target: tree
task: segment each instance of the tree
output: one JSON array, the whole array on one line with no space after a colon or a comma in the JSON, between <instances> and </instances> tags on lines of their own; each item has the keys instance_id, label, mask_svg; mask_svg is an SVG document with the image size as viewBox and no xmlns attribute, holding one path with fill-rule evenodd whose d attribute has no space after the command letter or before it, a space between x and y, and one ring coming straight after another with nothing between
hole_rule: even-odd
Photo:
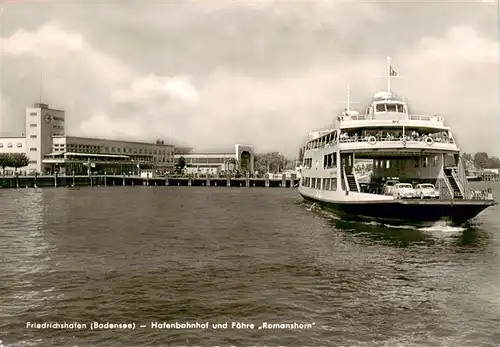
<instances>
[{"instance_id":1,"label":"tree","mask_svg":"<svg viewBox=\"0 0 500 347\"><path fill-rule=\"evenodd\" d=\"M489 164L489 158L487 153L485 152L477 152L479 153L475 153L474 157L473 162L476 167L480 169L488 168Z\"/></svg>"},{"instance_id":2,"label":"tree","mask_svg":"<svg viewBox=\"0 0 500 347\"><path fill-rule=\"evenodd\" d=\"M488 160L488 168L494 169L499 168L500 168L500 162L499 158L495 157L489 157Z\"/></svg>"},{"instance_id":3,"label":"tree","mask_svg":"<svg viewBox=\"0 0 500 347\"><path fill-rule=\"evenodd\" d=\"M0 166L2 169L3 175L5 175L5 168L10 166L11 161L10 157L10 153L0 153Z\"/></svg>"},{"instance_id":4,"label":"tree","mask_svg":"<svg viewBox=\"0 0 500 347\"><path fill-rule=\"evenodd\" d=\"M29 165L29 159L26 155L25 153L12 153L10 156L10 161L11 161L9 166L14 167L16 171L21 167L25 167Z\"/></svg>"},{"instance_id":5,"label":"tree","mask_svg":"<svg viewBox=\"0 0 500 347\"><path fill-rule=\"evenodd\" d=\"M281 153L277 152L272 152L268 153L258 154L255 157L255 168L259 173L274 172L279 172L285 168L287 164L287 160Z\"/></svg>"},{"instance_id":6,"label":"tree","mask_svg":"<svg viewBox=\"0 0 500 347\"><path fill-rule=\"evenodd\" d=\"M180 156L177 161L174 168L175 173L180 174L182 174L186 165L186 161L184 157L182 156Z\"/></svg>"}]
</instances>

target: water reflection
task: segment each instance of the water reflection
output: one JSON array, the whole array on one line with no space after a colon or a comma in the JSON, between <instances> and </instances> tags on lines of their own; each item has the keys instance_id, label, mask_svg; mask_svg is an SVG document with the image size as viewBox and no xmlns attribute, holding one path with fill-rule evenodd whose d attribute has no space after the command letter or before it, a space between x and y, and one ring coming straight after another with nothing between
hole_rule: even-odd
<instances>
[{"instance_id":1,"label":"water reflection","mask_svg":"<svg viewBox=\"0 0 500 347\"><path fill-rule=\"evenodd\" d=\"M35 189L21 190L23 191L13 190L4 193L1 198L8 200L9 204L4 204L0 210L0 219L3 223L1 228L2 238L0 245L0 254L2 254L2 265L3 285L0 289L0 320L4 317L9 317L39 305L43 301L42 292L36 286L37 276L47 270L47 260L50 250L44 235L44 212L43 191Z\"/></svg>"}]
</instances>

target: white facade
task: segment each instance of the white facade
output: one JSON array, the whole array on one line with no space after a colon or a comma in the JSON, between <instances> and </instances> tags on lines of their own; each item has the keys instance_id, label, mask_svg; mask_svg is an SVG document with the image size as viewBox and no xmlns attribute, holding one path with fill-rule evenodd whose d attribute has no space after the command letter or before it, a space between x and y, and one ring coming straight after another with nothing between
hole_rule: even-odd
<instances>
[{"instance_id":1,"label":"white facade","mask_svg":"<svg viewBox=\"0 0 500 347\"><path fill-rule=\"evenodd\" d=\"M198 174L202 175L209 174L215 175L224 171L232 171L236 170L247 171L250 173L254 173L254 146L236 144L235 147L234 152L229 151L212 153L214 152L197 152L175 155L175 163L182 156L186 161L186 166L185 170L187 174Z\"/></svg>"},{"instance_id":2,"label":"white facade","mask_svg":"<svg viewBox=\"0 0 500 347\"><path fill-rule=\"evenodd\" d=\"M34 108L26 108L26 153L30 161L28 169L30 171L43 172L43 165L42 161L44 156L52 152L52 146L53 136L65 134L65 113L61 110L51 109L45 104L36 103Z\"/></svg>"},{"instance_id":3,"label":"white facade","mask_svg":"<svg viewBox=\"0 0 500 347\"><path fill-rule=\"evenodd\" d=\"M25 153L26 151L26 138L24 137L6 137L4 138L0 138L0 153Z\"/></svg>"}]
</instances>

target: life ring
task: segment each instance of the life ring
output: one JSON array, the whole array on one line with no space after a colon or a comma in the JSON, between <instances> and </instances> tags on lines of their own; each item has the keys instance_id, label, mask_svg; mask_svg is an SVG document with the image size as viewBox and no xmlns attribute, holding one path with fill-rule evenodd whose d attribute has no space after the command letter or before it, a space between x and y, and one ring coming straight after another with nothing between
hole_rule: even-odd
<instances>
[{"instance_id":1,"label":"life ring","mask_svg":"<svg viewBox=\"0 0 500 347\"><path fill-rule=\"evenodd\" d=\"M424 141L426 141L424 142L428 145L432 145L434 142L433 138L428 136L427 136Z\"/></svg>"},{"instance_id":2,"label":"life ring","mask_svg":"<svg viewBox=\"0 0 500 347\"><path fill-rule=\"evenodd\" d=\"M368 143L371 145L377 144L376 143L377 141L375 137L374 136L370 136L368 139Z\"/></svg>"}]
</instances>

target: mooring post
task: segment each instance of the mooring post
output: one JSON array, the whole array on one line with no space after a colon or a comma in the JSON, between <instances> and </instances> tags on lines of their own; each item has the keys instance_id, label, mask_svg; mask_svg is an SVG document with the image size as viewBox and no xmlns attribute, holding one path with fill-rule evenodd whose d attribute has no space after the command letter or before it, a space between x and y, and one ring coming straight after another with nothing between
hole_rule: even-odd
<instances>
[{"instance_id":1,"label":"mooring post","mask_svg":"<svg viewBox=\"0 0 500 347\"><path fill-rule=\"evenodd\" d=\"M107 184L107 173L108 172L104 171L104 185L106 188Z\"/></svg>"},{"instance_id":2,"label":"mooring post","mask_svg":"<svg viewBox=\"0 0 500 347\"><path fill-rule=\"evenodd\" d=\"M245 183L246 187L250 187L250 175L248 171L246 174L246 176Z\"/></svg>"},{"instance_id":3,"label":"mooring post","mask_svg":"<svg viewBox=\"0 0 500 347\"><path fill-rule=\"evenodd\" d=\"M266 173L265 176L265 187L269 188L270 187L270 183L269 174Z\"/></svg>"},{"instance_id":4,"label":"mooring post","mask_svg":"<svg viewBox=\"0 0 500 347\"><path fill-rule=\"evenodd\" d=\"M54 187L57 187L57 170L54 174Z\"/></svg>"},{"instance_id":5,"label":"mooring post","mask_svg":"<svg viewBox=\"0 0 500 347\"><path fill-rule=\"evenodd\" d=\"M295 186L296 174L294 173L291 174L290 183L290 188L293 188Z\"/></svg>"},{"instance_id":6,"label":"mooring post","mask_svg":"<svg viewBox=\"0 0 500 347\"><path fill-rule=\"evenodd\" d=\"M37 188L38 187L37 184L38 173L36 172L35 171L34 180L34 188Z\"/></svg>"},{"instance_id":7,"label":"mooring post","mask_svg":"<svg viewBox=\"0 0 500 347\"><path fill-rule=\"evenodd\" d=\"M230 187L231 185L231 179L228 175L227 177L226 184L227 187Z\"/></svg>"},{"instance_id":8,"label":"mooring post","mask_svg":"<svg viewBox=\"0 0 500 347\"><path fill-rule=\"evenodd\" d=\"M285 173L282 173L282 187L285 188L286 188L286 184L287 180L286 175Z\"/></svg>"},{"instance_id":9,"label":"mooring post","mask_svg":"<svg viewBox=\"0 0 500 347\"><path fill-rule=\"evenodd\" d=\"M206 184L204 184L208 187L210 187L210 177L207 173L206 178Z\"/></svg>"},{"instance_id":10,"label":"mooring post","mask_svg":"<svg viewBox=\"0 0 500 347\"><path fill-rule=\"evenodd\" d=\"M16 170L16 186L19 190L19 174Z\"/></svg>"},{"instance_id":11,"label":"mooring post","mask_svg":"<svg viewBox=\"0 0 500 347\"><path fill-rule=\"evenodd\" d=\"M125 173L122 173L122 183L124 187L126 184Z\"/></svg>"},{"instance_id":12,"label":"mooring post","mask_svg":"<svg viewBox=\"0 0 500 347\"><path fill-rule=\"evenodd\" d=\"M75 184L75 172L73 169L72 176L72 185L74 188Z\"/></svg>"}]
</instances>

